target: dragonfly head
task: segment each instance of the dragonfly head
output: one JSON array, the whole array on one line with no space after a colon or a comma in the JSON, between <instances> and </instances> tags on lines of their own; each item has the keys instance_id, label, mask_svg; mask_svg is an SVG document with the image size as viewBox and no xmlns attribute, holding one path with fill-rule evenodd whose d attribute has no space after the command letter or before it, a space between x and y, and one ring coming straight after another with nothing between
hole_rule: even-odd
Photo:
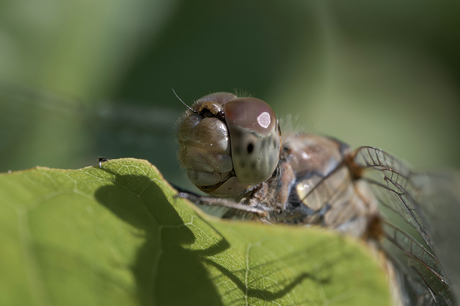
<instances>
[{"instance_id":1,"label":"dragonfly head","mask_svg":"<svg viewBox=\"0 0 460 306\"><path fill-rule=\"evenodd\" d=\"M206 96L195 102L191 110L187 110L181 120L178 135L178 140L180 145L179 156L182 166L186 168L188 176L197 187L210 194L220 196L230 196L243 192L246 188L263 182L271 176L276 168L280 157L281 137L278 121L271 107L263 101L255 98L245 97L241 98L229 93L215 93Z\"/></svg>"}]
</instances>

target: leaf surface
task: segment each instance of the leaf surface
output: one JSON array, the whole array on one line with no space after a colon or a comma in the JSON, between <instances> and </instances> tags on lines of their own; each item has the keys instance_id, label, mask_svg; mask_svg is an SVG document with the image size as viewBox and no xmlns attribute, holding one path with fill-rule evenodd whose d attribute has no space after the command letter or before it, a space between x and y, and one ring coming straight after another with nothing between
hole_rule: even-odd
<instances>
[{"instance_id":1,"label":"leaf surface","mask_svg":"<svg viewBox=\"0 0 460 306\"><path fill-rule=\"evenodd\" d=\"M390 305L390 295L385 275L380 265L362 242L322 229L287 226L272 226L251 222L224 221L207 215L185 200L174 197L175 191L147 161L133 159L118 159L104 163L102 169L96 166L75 170L62 170L37 167L33 169L0 175L0 305L330 305Z\"/></svg>"}]
</instances>

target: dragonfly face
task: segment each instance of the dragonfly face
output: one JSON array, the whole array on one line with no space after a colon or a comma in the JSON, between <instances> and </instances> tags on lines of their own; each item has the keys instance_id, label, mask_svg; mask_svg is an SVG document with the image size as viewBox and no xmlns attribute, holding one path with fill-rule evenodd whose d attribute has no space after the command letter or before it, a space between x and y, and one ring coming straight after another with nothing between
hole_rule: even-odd
<instances>
[{"instance_id":1,"label":"dragonfly face","mask_svg":"<svg viewBox=\"0 0 460 306\"><path fill-rule=\"evenodd\" d=\"M237 98L234 94L224 93L216 93L204 97L197 101L184 117L180 127L178 140L180 144L179 155L183 166L187 169L187 173L191 181L200 189L210 194L218 196L227 196L238 195L251 186L259 184L267 180L273 173L278 163L280 155L280 133L279 126L273 111L265 102L254 98Z\"/></svg>"},{"instance_id":2,"label":"dragonfly face","mask_svg":"<svg viewBox=\"0 0 460 306\"><path fill-rule=\"evenodd\" d=\"M283 141L280 146L281 133L274 114L270 107L262 101L254 98L239 98L229 93L216 93L201 98L182 116L178 139L180 146L179 156L182 164L187 169L189 177L196 186L214 197L202 197L186 193L180 193L198 204L225 207L229 209L224 217L255 219L268 223L285 223L303 225L316 225L348 233L363 239L387 255L388 260L410 287L403 298L406 304L432 305L452 305L453 299L448 281L434 252L430 235L420 204L428 181L426 175L413 171L403 163L384 151L371 147L361 147L353 151L344 143L327 137L303 133L282 136ZM400 223L406 223L416 230L415 236L400 228ZM263 115L266 119L266 124L261 124L257 119ZM395 215L396 221L388 219L388 215Z\"/></svg>"}]
</instances>

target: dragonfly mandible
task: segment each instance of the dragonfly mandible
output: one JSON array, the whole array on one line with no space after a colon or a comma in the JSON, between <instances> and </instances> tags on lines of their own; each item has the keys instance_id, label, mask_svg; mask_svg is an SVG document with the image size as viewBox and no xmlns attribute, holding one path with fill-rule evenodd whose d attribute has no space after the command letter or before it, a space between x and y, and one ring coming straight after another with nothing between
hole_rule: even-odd
<instances>
[{"instance_id":1,"label":"dragonfly mandible","mask_svg":"<svg viewBox=\"0 0 460 306\"><path fill-rule=\"evenodd\" d=\"M198 204L228 208L223 218L253 219L268 223L278 223L321 226L359 237L385 254L388 262L397 272L400 298L401 304L412 305L454 305L454 300L449 281L434 251L432 238L421 205L431 180L425 173L414 171L402 161L377 148L365 146L353 150L346 144L333 138L306 133L283 133L274 112L267 103L255 98L239 97L230 93L221 92L204 96L187 109L180 120L178 134L179 158L191 181L200 189L211 196L201 196L183 191L180 195ZM406 224L414 230L408 231Z\"/></svg>"}]
</instances>

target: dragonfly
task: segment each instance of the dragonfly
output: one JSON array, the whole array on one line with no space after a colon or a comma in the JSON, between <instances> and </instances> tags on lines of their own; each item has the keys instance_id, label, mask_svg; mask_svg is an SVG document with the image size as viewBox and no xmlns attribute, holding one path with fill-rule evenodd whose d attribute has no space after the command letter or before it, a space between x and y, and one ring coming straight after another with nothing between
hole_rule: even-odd
<instances>
[{"instance_id":1,"label":"dragonfly","mask_svg":"<svg viewBox=\"0 0 460 306\"><path fill-rule=\"evenodd\" d=\"M435 252L433 238L424 208L428 199L437 199L432 187L434 176L412 170L406 163L378 148L365 146L353 150L345 143L334 138L301 132L283 132L272 108L264 101L251 97L238 97L232 93L219 92L204 96L188 107L180 120L177 139L179 143L179 159L191 182L209 196L203 196L183 190L179 195L199 205L226 208L223 218L250 219L269 224L279 223L306 226L320 226L358 237L385 254L388 262L397 272L397 283L400 288L399 299L401 305L454 305L455 301L450 282Z\"/></svg>"}]
</instances>

